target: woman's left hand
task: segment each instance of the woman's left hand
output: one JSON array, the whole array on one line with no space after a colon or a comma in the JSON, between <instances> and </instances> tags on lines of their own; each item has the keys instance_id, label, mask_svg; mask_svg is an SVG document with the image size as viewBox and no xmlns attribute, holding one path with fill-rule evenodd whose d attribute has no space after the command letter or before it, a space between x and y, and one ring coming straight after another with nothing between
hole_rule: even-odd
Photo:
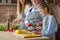
<instances>
[{"instance_id":1,"label":"woman's left hand","mask_svg":"<svg viewBox=\"0 0 60 40\"><path fill-rule=\"evenodd\" d=\"M41 32L39 31L33 31L30 33L41 34Z\"/></svg>"},{"instance_id":2,"label":"woman's left hand","mask_svg":"<svg viewBox=\"0 0 60 40\"><path fill-rule=\"evenodd\" d=\"M35 29L38 30L42 30L42 27L40 26L36 26Z\"/></svg>"}]
</instances>

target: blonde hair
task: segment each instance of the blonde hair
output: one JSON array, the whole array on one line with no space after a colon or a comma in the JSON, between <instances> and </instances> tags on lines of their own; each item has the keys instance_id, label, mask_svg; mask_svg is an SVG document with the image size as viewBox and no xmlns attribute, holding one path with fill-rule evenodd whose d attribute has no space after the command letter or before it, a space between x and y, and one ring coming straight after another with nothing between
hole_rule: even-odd
<instances>
[{"instance_id":1,"label":"blonde hair","mask_svg":"<svg viewBox=\"0 0 60 40\"><path fill-rule=\"evenodd\" d=\"M23 12L24 12L26 1L25 1L23 5L19 2L19 3L20 11L19 9L20 13Z\"/></svg>"},{"instance_id":2,"label":"blonde hair","mask_svg":"<svg viewBox=\"0 0 60 40\"><path fill-rule=\"evenodd\" d=\"M17 17L20 16L21 13L25 11L24 10L27 4L28 5L32 6L31 0L23 0L25 1L23 5L22 5L19 0L18 4L18 8L19 8L17 12Z\"/></svg>"},{"instance_id":3,"label":"blonde hair","mask_svg":"<svg viewBox=\"0 0 60 40\"><path fill-rule=\"evenodd\" d=\"M22 5L19 1L20 9L20 13L23 12L24 12L25 7L28 3L28 5L32 5L31 0L25 0L24 4Z\"/></svg>"}]
</instances>

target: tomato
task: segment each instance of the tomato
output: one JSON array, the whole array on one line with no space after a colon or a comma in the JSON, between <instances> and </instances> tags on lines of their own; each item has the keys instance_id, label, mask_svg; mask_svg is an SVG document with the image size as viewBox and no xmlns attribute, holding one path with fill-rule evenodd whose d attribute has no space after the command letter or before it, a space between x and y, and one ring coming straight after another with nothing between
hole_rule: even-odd
<instances>
[{"instance_id":1,"label":"tomato","mask_svg":"<svg viewBox=\"0 0 60 40\"><path fill-rule=\"evenodd\" d=\"M13 28L9 28L9 31L12 32L13 32Z\"/></svg>"},{"instance_id":2,"label":"tomato","mask_svg":"<svg viewBox=\"0 0 60 40\"><path fill-rule=\"evenodd\" d=\"M31 23L27 23L27 27L30 27L31 25Z\"/></svg>"},{"instance_id":3,"label":"tomato","mask_svg":"<svg viewBox=\"0 0 60 40\"><path fill-rule=\"evenodd\" d=\"M7 32L9 30L4 30L4 32Z\"/></svg>"}]
</instances>

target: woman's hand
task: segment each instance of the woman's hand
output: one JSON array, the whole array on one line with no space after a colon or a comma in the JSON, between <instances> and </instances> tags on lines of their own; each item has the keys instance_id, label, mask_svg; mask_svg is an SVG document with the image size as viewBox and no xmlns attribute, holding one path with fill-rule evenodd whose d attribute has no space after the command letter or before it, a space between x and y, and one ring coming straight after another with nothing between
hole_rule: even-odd
<instances>
[{"instance_id":1,"label":"woman's hand","mask_svg":"<svg viewBox=\"0 0 60 40\"><path fill-rule=\"evenodd\" d=\"M30 33L41 34L41 31L33 31Z\"/></svg>"},{"instance_id":2,"label":"woman's hand","mask_svg":"<svg viewBox=\"0 0 60 40\"><path fill-rule=\"evenodd\" d=\"M36 23L34 29L37 30L41 30L42 28L39 23Z\"/></svg>"},{"instance_id":3,"label":"woman's hand","mask_svg":"<svg viewBox=\"0 0 60 40\"><path fill-rule=\"evenodd\" d=\"M42 30L42 27L40 26L36 26L35 29L38 30Z\"/></svg>"},{"instance_id":4,"label":"woman's hand","mask_svg":"<svg viewBox=\"0 0 60 40\"><path fill-rule=\"evenodd\" d=\"M10 22L10 24L14 24L14 22Z\"/></svg>"},{"instance_id":5,"label":"woman's hand","mask_svg":"<svg viewBox=\"0 0 60 40\"><path fill-rule=\"evenodd\" d=\"M30 27L31 25L31 23L29 22L25 24L27 25L25 26Z\"/></svg>"},{"instance_id":6,"label":"woman's hand","mask_svg":"<svg viewBox=\"0 0 60 40\"><path fill-rule=\"evenodd\" d=\"M34 24L38 25L42 25L43 22L41 21L39 21Z\"/></svg>"},{"instance_id":7,"label":"woman's hand","mask_svg":"<svg viewBox=\"0 0 60 40\"><path fill-rule=\"evenodd\" d=\"M3 25L7 26L8 22L7 22Z\"/></svg>"},{"instance_id":8,"label":"woman's hand","mask_svg":"<svg viewBox=\"0 0 60 40\"><path fill-rule=\"evenodd\" d=\"M22 21L24 21L24 18L20 18L22 19L17 19L17 22L20 23Z\"/></svg>"},{"instance_id":9,"label":"woman's hand","mask_svg":"<svg viewBox=\"0 0 60 40\"><path fill-rule=\"evenodd\" d=\"M19 19L18 18L17 23L20 23L21 21L21 19Z\"/></svg>"}]
</instances>

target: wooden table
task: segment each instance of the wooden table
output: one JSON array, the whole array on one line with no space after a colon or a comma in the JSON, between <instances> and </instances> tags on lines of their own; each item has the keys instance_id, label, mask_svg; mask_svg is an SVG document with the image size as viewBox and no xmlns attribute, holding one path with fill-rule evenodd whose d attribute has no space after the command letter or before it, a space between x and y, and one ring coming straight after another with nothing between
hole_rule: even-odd
<instances>
[{"instance_id":1,"label":"wooden table","mask_svg":"<svg viewBox=\"0 0 60 40\"><path fill-rule=\"evenodd\" d=\"M29 38L24 38L17 35L13 34L13 32L6 32L0 31L0 40L47 40L45 39L49 40L49 38L47 37L41 37Z\"/></svg>"}]
</instances>

